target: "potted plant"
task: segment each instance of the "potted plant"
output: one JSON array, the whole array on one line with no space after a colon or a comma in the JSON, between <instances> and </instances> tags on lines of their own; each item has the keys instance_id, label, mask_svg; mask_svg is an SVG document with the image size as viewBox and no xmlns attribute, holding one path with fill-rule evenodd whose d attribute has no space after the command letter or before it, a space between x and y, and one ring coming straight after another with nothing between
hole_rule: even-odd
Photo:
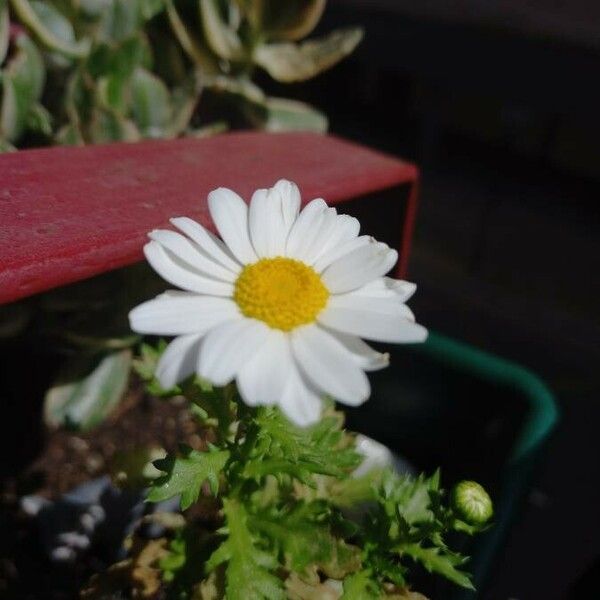
<instances>
[{"instance_id":1,"label":"potted plant","mask_svg":"<svg viewBox=\"0 0 600 600\"><path fill-rule=\"evenodd\" d=\"M222 240L213 236L199 224L184 217L171 220L179 231L153 230L144 251L152 267L170 283L183 289L162 294L130 311L131 327L140 334L177 337L167 346L144 346L136 368L154 394L185 398L205 435L199 450L186 445L153 462L155 472L147 474L148 502L161 503L177 497L185 518L155 513L139 521L163 524L162 536L148 540L136 529L128 537L129 556L92 579L82 593L83 598L102 598L125 591L134 597L235 598L421 598L409 588L411 568L417 564L466 588L473 587L462 566L467 559L447 547L446 534L455 531L471 535L486 528L492 515L491 499L479 484L467 480L455 485L448 498L441 488L439 473L414 477L393 472L376 445L356 444L356 437L343 429L343 415L334 409L333 398L350 405L362 404L370 395L366 372L387 367L389 357L370 348L359 336L390 342L421 342L427 335L405 304L416 286L384 276L396 262L397 252L367 236L359 236L359 222L330 208L319 198L300 211L299 188L284 179L268 190L257 190L248 207L236 193L220 187L209 195L209 206Z\"/></svg>"}]
</instances>

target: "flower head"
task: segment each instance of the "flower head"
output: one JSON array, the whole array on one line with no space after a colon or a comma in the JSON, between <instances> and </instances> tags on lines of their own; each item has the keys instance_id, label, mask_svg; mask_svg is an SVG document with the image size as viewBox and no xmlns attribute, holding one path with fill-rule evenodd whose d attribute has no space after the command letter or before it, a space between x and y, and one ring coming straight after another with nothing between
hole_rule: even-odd
<instances>
[{"instance_id":1,"label":"flower head","mask_svg":"<svg viewBox=\"0 0 600 600\"><path fill-rule=\"evenodd\" d=\"M278 405L292 421L305 426L319 419L323 394L349 405L359 405L367 399L371 390L365 372L388 366L388 356L372 349L361 338L396 343L424 341L427 333L404 303L415 291L414 284L384 277L397 261L396 251L370 237L359 235L359 221L328 207L323 199L312 200L300 211L300 192L295 184L281 179L273 188L256 190L248 206L234 191L220 187L207 197L211 215L222 240L186 216L170 220L179 231L154 230L144 249L148 261L163 279L184 291L169 291L133 309L129 315L132 329L140 333L175 336L160 359L156 374L161 384L168 389L194 373L221 387L235 379L242 399L249 405Z\"/></svg>"}]
</instances>

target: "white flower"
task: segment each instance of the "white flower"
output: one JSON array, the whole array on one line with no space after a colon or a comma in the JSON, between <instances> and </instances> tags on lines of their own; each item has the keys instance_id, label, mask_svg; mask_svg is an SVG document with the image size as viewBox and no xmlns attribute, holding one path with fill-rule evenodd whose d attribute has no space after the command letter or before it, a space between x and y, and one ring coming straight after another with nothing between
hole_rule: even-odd
<instances>
[{"instance_id":1,"label":"white flower","mask_svg":"<svg viewBox=\"0 0 600 600\"><path fill-rule=\"evenodd\" d=\"M300 192L295 184L281 179L273 188L256 190L249 206L233 191L221 187L208 195L209 210L223 241L192 220L183 216L170 221L180 231L156 230L149 234L151 241L143 248L148 261L161 277L185 291L169 291L133 309L129 315L132 329L140 333L177 337L169 344L158 364L156 374L162 386L168 389L194 373L221 387L235 379L241 398L249 405L278 405L290 419L302 427L319 420L322 396L327 395L353 407L367 400L371 389L365 373L388 365L388 356L372 349L360 338L398 343L423 341L427 335L404 302L415 292L415 284L383 277L397 261L397 252L367 236L359 236L359 222L353 217L338 214L321 199L311 200L300 213Z\"/></svg>"}]
</instances>

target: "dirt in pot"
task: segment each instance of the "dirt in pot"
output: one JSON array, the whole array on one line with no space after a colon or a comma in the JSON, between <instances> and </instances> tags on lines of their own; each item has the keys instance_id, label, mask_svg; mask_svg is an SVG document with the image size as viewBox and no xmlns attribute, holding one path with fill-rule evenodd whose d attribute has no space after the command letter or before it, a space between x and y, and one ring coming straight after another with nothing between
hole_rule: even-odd
<instances>
[{"instance_id":1,"label":"dirt in pot","mask_svg":"<svg viewBox=\"0 0 600 600\"><path fill-rule=\"evenodd\" d=\"M101 528L97 528L94 537L84 535L95 510L100 512L115 509L124 514L123 534L127 532L128 521L140 516L145 509L139 491L122 491L111 484L108 474L115 475L123 458L143 449L150 453L163 449L171 452L182 441L195 449L204 450L208 439L188 410L183 398L161 399L146 396L141 383L134 379L125 399L108 420L89 432L75 432L60 430L44 432L39 454L19 474L6 476L0 482L0 597L18 600L35 599L54 600L78 597L78 591L91 574L103 570L115 560L115 541L108 544ZM55 537L57 527L62 526L66 531L57 535L66 542L49 548L48 531ZM210 520L216 517L208 505L197 517L201 520ZM41 509L49 513L44 521L32 515ZM74 530L70 522L75 518L84 526ZM98 494L98 502L93 503L88 499ZM67 508L62 507L65 497L69 500ZM113 538L122 532L110 532Z\"/></svg>"}]
</instances>

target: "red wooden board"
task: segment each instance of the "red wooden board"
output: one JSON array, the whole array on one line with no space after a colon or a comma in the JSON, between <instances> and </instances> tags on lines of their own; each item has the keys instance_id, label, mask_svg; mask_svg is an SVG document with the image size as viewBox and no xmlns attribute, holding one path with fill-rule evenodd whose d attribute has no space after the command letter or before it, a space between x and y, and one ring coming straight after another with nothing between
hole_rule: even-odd
<instances>
[{"instance_id":1,"label":"red wooden board","mask_svg":"<svg viewBox=\"0 0 600 600\"><path fill-rule=\"evenodd\" d=\"M280 177L298 182L304 201L320 196L333 204L399 185L416 182L417 174L415 167L399 160L334 137L308 133L269 134L244 131L209 138L106 145L81 148L66 147L24 151L0 156L0 304L136 262L142 258L142 249L148 230L167 225L169 217L187 215L212 228L206 205L207 193L218 186L231 187L247 200L255 189L270 186ZM402 238L401 272L406 265L416 202L416 190L410 194Z\"/></svg>"}]
</instances>

